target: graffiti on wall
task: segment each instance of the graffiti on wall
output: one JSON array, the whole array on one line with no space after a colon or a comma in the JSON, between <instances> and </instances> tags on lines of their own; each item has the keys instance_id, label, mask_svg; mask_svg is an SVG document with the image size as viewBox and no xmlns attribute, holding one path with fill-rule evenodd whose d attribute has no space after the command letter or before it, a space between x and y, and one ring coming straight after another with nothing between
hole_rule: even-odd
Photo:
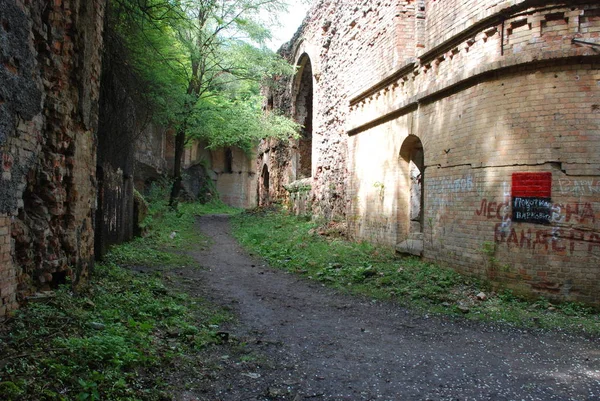
<instances>
[{"instance_id":1,"label":"graffiti on wall","mask_svg":"<svg viewBox=\"0 0 600 401\"><path fill-rule=\"evenodd\" d=\"M552 181L552 173L513 173L512 178L512 221L519 222L525 222L541 224L549 224L552 216L552 203L551 199Z\"/></svg>"},{"instance_id":2,"label":"graffiti on wall","mask_svg":"<svg viewBox=\"0 0 600 401\"><path fill-rule=\"evenodd\" d=\"M581 196L585 196L596 195L600 194L600 179L580 179L560 178L558 181L559 184L557 188L561 195Z\"/></svg>"},{"instance_id":3,"label":"graffiti on wall","mask_svg":"<svg viewBox=\"0 0 600 401\"><path fill-rule=\"evenodd\" d=\"M430 202L430 206L436 208L443 208L451 206L455 204L455 202L461 200L464 194L472 192L477 188L473 177L471 174L456 178L441 177L426 179L426 193L430 194L431 198Z\"/></svg>"},{"instance_id":4,"label":"graffiti on wall","mask_svg":"<svg viewBox=\"0 0 600 401\"><path fill-rule=\"evenodd\" d=\"M577 243L581 243L591 253L600 248L600 234L593 232L577 229L554 227L545 229L515 228L511 224L507 224L507 217L511 204L505 199L499 202L483 199L475 211L475 215L490 220L498 221L494 227L494 241L498 244L504 244L522 249L539 249L550 250L558 253L575 252ZM598 219L597 214L592 203L557 204L551 203L549 217L551 223L557 224L561 223L587 225L594 225Z\"/></svg>"}]
</instances>

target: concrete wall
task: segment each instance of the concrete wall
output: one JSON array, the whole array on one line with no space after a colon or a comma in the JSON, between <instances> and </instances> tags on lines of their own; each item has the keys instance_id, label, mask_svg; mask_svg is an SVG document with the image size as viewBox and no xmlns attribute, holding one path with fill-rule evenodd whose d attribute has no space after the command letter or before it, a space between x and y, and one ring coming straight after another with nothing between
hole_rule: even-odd
<instances>
[{"instance_id":1,"label":"concrete wall","mask_svg":"<svg viewBox=\"0 0 600 401\"><path fill-rule=\"evenodd\" d=\"M552 2L528 1L436 1L381 2L378 8L366 2L323 1L316 5L291 43L281 52L294 62L306 53L312 62L314 83L313 170L310 199L314 213L325 218L346 218L351 236L393 246L414 239L422 242L422 255L464 272L485 277L530 294L600 303L600 190L599 127L600 59L597 47L574 43L572 39L600 43L600 5L589 1ZM259 163L269 166L272 194L284 200L290 197L280 187L293 187L295 146L264 143L259 150ZM295 79L272 94L274 106L287 111L294 109ZM425 155L421 176L411 178L411 158L417 143ZM410 217L420 197L414 190L415 181L422 184L422 218Z\"/></svg>"},{"instance_id":2,"label":"concrete wall","mask_svg":"<svg viewBox=\"0 0 600 401\"><path fill-rule=\"evenodd\" d=\"M2 163L0 186L0 316L17 306L17 295L24 297L34 291L51 288L70 276L76 284L86 277L93 262L93 225L95 198L95 134L97 126L104 0L38 1L0 0L0 156Z\"/></svg>"},{"instance_id":3,"label":"concrete wall","mask_svg":"<svg viewBox=\"0 0 600 401\"><path fill-rule=\"evenodd\" d=\"M216 189L218 196L225 204L235 207L249 209L257 206L257 188L256 155L247 153L238 147L208 149L208 144L202 141L194 141L184 152L184 186L188 195L195 199L205 202L211 200Z\"/></svg>"},{"instance_id":4,"label":"concrete wall","mask_svg":"<svg viewBox=\"0 0 600 401\"><path fill-rule=\"evenodd\" d=\"M257 177L255 163L255 156L247 154L241 149L233 147L229 148L230 154L230 158L227 157L227 149L217 149L211 150L211 171L215 174L216 188L222 201L230 206L249 209L256 206L257 182Z\"/></svg>"}]
</instances>

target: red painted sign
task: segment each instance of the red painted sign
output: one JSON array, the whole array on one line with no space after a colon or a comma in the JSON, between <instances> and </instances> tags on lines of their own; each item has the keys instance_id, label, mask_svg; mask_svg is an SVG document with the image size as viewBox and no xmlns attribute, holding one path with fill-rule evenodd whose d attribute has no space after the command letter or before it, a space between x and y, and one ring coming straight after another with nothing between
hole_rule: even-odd
<instances>
[{"instance_id":1,"label":"red painted sign","mask_svg":"<svg viewBox=\"0 0 600 401\"><path fill-rule=\"evenodd\" d=\"M551 198L552 186L552 173L548 172L543 172L541 173L513 173L512 178L512 198L526 198Z\"/></svg>"},{"instance_id":2,"label":"red painted sign","mask_svg":"<svg viewBox=\"0 0 600 401\"><path fill-rule=\"evenodd\" d=\"M525 222L543 224L549 224L552 216L552 204L551 200L552 184L552 173L513 173L512 180L512 221L517 222Z\"/></svg>"}]
</instances>

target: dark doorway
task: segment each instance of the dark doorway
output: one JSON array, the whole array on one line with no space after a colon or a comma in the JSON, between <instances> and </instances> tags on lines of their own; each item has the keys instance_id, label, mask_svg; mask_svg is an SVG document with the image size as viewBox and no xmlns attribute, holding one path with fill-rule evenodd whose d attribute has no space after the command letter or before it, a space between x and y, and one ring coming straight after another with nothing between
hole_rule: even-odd
<instances>
[{"instance_id":1,"label":"dark doorway","mask_svg":"<svg viewBox=\"0 0 600 401\"><path fill-rule=\"evenodd\" d=\"M400 156L404 160L405 172L408 176L409 180L409 187L410 195L408 216L410 220L410 224L409 233L419 233L423 231L424 217L424 192L423 188L425 168L424 161L424 153L423 146L420 139L416 136L410 135L404 142L401 148Z\"/></svg>"},{"instance_id":2,"label":"dark doorway","mask_svg":"<svg viewBox=\"0 0 600 401\"><path fill-rule=\"evenodd\" d=\"M226 148L225 151L225 161L224 172L227 173L232 173L233 171L233 153L231 148Z\"/></svg>"},{"instance_id":3,"label":"dark doorway","mask_svg":"<svg viewBox=\"0 0 600 401\"><path fill-rule=\"evenodd\" d=\"M305 54L300 58L297 76L297 88L295 104L295 118L297 122L303 126L298 145L297 179L307 178L312 176L312 145L313 123L313 74L311 62L308 56Z\"/></svg>"}]
</instances>

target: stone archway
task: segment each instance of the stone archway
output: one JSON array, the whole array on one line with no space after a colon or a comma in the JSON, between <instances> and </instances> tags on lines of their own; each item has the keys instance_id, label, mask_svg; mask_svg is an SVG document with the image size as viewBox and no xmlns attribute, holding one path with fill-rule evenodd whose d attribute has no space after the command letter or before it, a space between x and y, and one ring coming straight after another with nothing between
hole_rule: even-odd
<instances>
[{"instance_id":1,"label":"stone archway","mask_svg":"<svg viewBox=\"0 0 600 401\"><path fill-rule=\"evenodd\" d=\"M405 179L401 191L407 198L407 210L400 211L399 218L406 221L402 221L403 230L401 230L401 241L396 248L400 252L420 256L423 252L424 201L424 184L425 176L424 149L421 141L416 135L409 135L402 144L400 152L401 172Z\"/></svg>"},{"instance_id":2,"label":"stone archway","mask_svg":"<svg viewBox=\"0 0 600 401\"><path fill-rule=\"evenodd\" d=\"M313 71L311 61L307 54L303 54L298 61L298 72L296 76L295 86L294 117L297 122L302 125L301 137L298 141L298 151L296 169L296 179L300 179L307 178L312 176L313 130Z\"/></svg>"}]
</instances>

